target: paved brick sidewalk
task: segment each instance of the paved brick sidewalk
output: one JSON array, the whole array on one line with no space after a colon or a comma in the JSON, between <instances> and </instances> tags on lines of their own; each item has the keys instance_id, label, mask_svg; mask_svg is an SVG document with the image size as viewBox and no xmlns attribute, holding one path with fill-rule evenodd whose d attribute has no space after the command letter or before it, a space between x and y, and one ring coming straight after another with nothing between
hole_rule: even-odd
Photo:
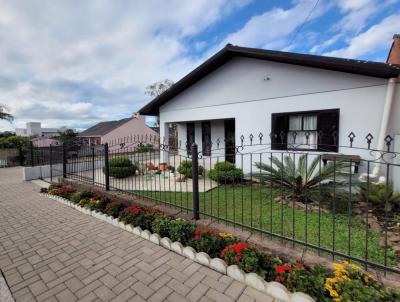
<instances>
[{"instance_id":1,"label":"paved brick sidewalk","mask_svg":"<svg viewBox=\"0 0 400 302\"><path fill-rule=\"evenodd\" d=\"M16 301L180 301L274 301L271 297L248 287L232 279L132 234L70 208L38 194L38 187L30 183L21 181L21 168L0 169L0 267Z\"/></svg>"}]
</instances>

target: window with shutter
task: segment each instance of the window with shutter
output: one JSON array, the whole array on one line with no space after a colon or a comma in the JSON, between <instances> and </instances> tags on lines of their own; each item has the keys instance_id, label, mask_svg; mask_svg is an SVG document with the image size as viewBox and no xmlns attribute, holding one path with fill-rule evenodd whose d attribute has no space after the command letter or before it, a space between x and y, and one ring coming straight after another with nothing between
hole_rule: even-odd
<instances>
[{"instance_id":1,"label":"window with shutter","mask_svg":"<svg viewBox=\"0 0 400 302\"><path fill-rule=\"evenodd\" d=\"M318 110L302 112L278 113L272 114L271 119L271 141L273 150L285 150L289 149L306 150L310 149L314 150L336 152L338 151L339 117L339 109L330 109L328 110Z\"/></svg>"}]
</instances>

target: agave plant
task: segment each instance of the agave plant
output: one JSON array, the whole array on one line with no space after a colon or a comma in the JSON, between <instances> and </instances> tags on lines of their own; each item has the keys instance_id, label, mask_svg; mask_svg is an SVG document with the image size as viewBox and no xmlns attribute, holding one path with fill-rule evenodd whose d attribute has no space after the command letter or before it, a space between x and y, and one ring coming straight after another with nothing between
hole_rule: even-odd
<instances>
[{"instance_id":1,"label":"agave plant","mask_svg":"<svg viewBox=\"0 0 400 302\"><path fill-rule=\"evenodd\" d=\"M393 185L392 183L360 183L359 186L361 196L363 201L368 201L374 206L378 208L385 209L389 212L394 211L400 211L400 192L394 192Z\"/></svg>"},{"instance_id":2,"label":"agave plant","mask_svg":"<svg viewBox=\"0 0 400 302\"><path fill-rule=\"evenodd\" d=\"M313 201L312 195L322 189L326 193L333 189L331 182L336 176L335 183L336 188L345 184L340 179L343 169L347 166L343 161L329 162L325 165L320 164L320 157L315 157L309 164L307 154L301 154L296 163L292 156L288 155L284 156L283 161L274 156L270 160L273 165L260 162L255 163L256 168L262 173L256 173L252 176L262 182L269 181L271 185L275 185L283 189L290 197L294 198L298 201L307 202Z\"/></svg>"}]
</instances>

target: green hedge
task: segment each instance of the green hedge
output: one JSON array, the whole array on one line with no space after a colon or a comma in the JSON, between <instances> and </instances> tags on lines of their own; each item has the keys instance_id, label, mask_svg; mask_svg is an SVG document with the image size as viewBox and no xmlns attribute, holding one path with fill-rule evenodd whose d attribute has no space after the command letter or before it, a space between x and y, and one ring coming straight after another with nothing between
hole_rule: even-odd
<instances>
[{"instance_id":1,"label":"green hedge","mask_svg":"<svg viewBox=\"0 0 400 302\"><path fill-rule=\"evenodd\" d=\"M239 182L241 181L243 177L243 173L241 169L237 168L236 168L235 164L229 162L223 161L225 162L219 162L214 165L214 169L211 169L208 175L210 179L222 184Z\"/></svg>"},{"instance_id":2,"label":"green hedge","mask_svg":"<svg viewBox=\"0 0 400 302\"><path fill-rule=\"evenodd\" d=\"M177 172L183 175L188 178L192 178L192 161L190 160L182 160L180 164L178 168L177 167ZM199 165L198 167L199 175L200 175L204 174L204 170L203 166Z\"/></svg>"},{"instance_id":3,"label":"green hedge","mask_svg":"<svg viewBox=\"0 0 400 302\"><path fill-rule=\"evenodd\" d=\"M109 160L109 175L112 177L119 178L123 178L135 175L136 170L138 169L138 165L137 164L133 164L129 158L127 157L117 157Z\"/></svg>"}]
</instances>

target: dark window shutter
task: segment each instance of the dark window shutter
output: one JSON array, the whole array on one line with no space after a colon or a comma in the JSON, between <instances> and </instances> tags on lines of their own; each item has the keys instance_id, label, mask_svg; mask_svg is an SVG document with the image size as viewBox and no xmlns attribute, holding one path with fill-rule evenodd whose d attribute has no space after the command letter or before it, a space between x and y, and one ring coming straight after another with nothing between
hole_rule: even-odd
<instances>
[{"instance_id":1,"label":"dark window shutter","mask_svg":"<svg viewBox=\"0 0 400 302\"><path fill-rule=\"evenodd\" d=\"M194 123L188 123L186 124L187 128L187 154L190 155L191 153L191 147L192 145L195 141L195 127Z\"/></svg>"},{"instance_id":2,"label":"dark window shutter","mask_svg":"<svg viewBox=\"0 0 400 302\"><path fill-rule=\"evenodd\" d=\"M211 123L209 122L202 122L202 152L204 156L211 156Z\"/></svg>"},{"instance_id":3,"label":"dark window shutter","mask_svg":"<svg viewBox=\"0 0 400 302\"><path fill-rule=\"evenodd\" d=\"M288 121L288 115L286 114L272 114L271 119L271 148L274 150L286 150L287 148L287 143Z\"/></svg>"},{"instance_id":4,"label":"dark window shutter","mask_svg":"<svg viewBox=\"0 0 400 302\"><path fill-rule=\"evenodd\" d=\"M326 110L319 112L317 116L318 136L318 150L325 151L338 152L339 125L339 109L335 109L331 110Z\"/></svg>"}]
</instances>

